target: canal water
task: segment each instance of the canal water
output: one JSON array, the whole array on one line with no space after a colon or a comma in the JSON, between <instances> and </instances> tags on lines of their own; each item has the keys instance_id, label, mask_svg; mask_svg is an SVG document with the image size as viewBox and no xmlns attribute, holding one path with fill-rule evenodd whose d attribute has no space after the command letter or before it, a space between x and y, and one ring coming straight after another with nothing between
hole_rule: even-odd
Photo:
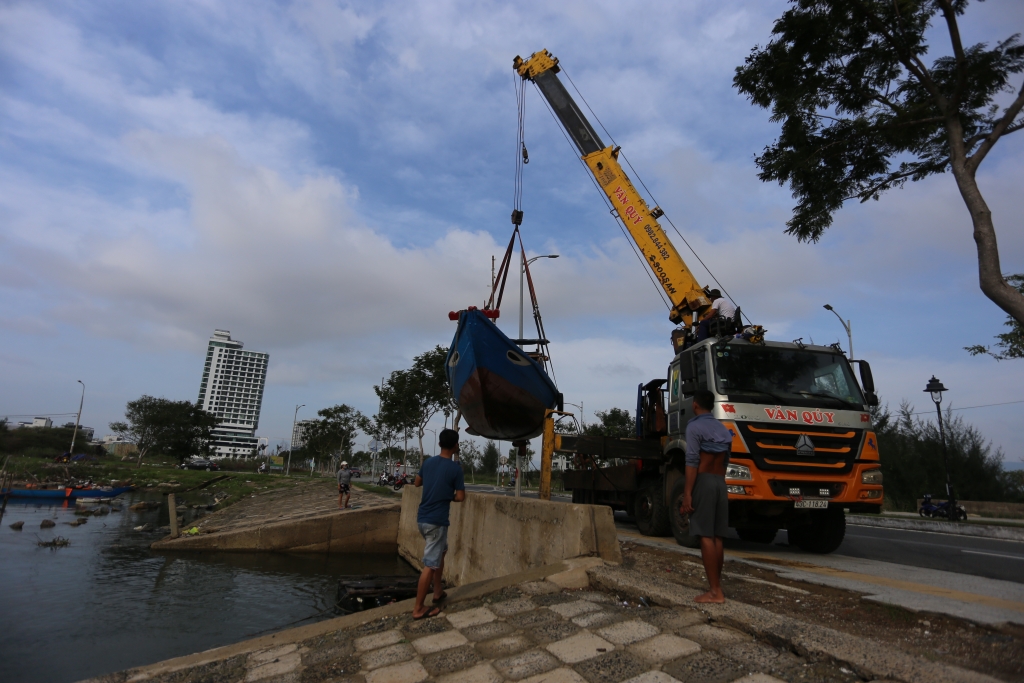
<instances>
[{"instance_id":1,"label":"canal water","mask_svg":"<svg viewBox=\"0 0 1024 683\"><path fill-rule=\"evenodd\" d=\"M121 512L86 517L88 523L74 528L68 524L76 519L74 505L28 503L10 500L0 528L0 681L6 683L69 682L229 644L255 636L332 617L339 575L412 575L414 570L395 555L295 555L260 553L173 553L149 551L149 545L166 532L136 531L137 526L167 524L167 508L132 513L127 506L145 498L160 500L160 495L136 493L119 499ZM70 546L51 549L37 544L59 536L70 540ZM48 517L57 523L54 528L40 529L40 522ZM10 523L25 521L22 531L11 530Z\"/></svg>"}]
</instances>

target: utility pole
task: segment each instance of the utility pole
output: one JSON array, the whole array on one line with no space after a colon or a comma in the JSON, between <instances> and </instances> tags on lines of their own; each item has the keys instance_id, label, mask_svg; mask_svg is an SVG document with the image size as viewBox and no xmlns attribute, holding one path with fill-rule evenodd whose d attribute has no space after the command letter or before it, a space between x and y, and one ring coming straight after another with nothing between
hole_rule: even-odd
<instances>
[{"instance_id":1,"label":"utility pole","mask_svg":"<svg viewBox=\"0 0 1024 683\"><path fill-rule=\"evenodd\" d=\"M293 417L293 427L290 442L289 453L286 465L285 476L288 476L290 472L290 462L291 456L294 450L295 430L298 410L306 404L301 405L297 405Z\"/></svg>"},{"instance_id":2,"label":"utility pole","mask_svg":"<svg viewBox=\"0 0 1024 683\"><path fill-rule=\"evenodd\" d=\"M526 271L526 267L531 263L539 259L546 258L554 259L560 256L557 254L545 255L538 256L527 260L525 256L525 250L521 252L522 258L520 266L520 290L519 323L519 345L521 349L523 345L522 341L524 333L524 276Z\"/></svg>"},{"instance_id":3,"label":"utility pole","mask_svg":"<svg viewBox=\"0 0 1024 683\"><path fill-rule=\"evenodd\" d=\"M75 427L74 429L73 436L69 453L69 456L74 456L74 451L75 442L77 435L77 431L79 427L81 414L84 403L84 399L85 385L81 380L77 380L78 383L82 384L82 391L79 410L77 414Z\"/></svg>"}]
</instances>

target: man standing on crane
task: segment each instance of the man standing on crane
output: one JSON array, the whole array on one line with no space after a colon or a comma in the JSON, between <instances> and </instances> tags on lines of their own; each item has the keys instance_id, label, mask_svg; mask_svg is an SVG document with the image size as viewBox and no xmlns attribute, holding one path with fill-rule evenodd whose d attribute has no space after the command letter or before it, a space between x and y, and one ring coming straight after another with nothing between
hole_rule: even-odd
<instances>
[{"instance_id":1,"label":"man standing on crane","mask_svg":"<svg viewBox=\"0 0 1024 683\"><path fill-rule=\"evenodd\" d=\"M728 496L725 477L732 441L732 433L711 414L714 406L714 396L709 390L699 390L694 394L693 405L694 416L686 426L685 491L679 514L689 515L689 534L700 537L702 559L710 587L710 591L695 598L698 603L724 603L725 599L720 583L724 560L723 538L728 529Z\"/></svg>"},{"instance_id":2,"label":"man standing on crane","mask_svg":"<svg viewBox=\"0 0 1024 683\"><path fill-rule=\"evenodd\" d=\"M700 318L697 333L696 341L700 341L707 338L710 334L710 325L713 319L730 320L735 316L736 309L730 301L722 296L721 291L717 289L713 289L708 292L708 297L713 302L707 310Z\"/></svg>"}]
</instances>

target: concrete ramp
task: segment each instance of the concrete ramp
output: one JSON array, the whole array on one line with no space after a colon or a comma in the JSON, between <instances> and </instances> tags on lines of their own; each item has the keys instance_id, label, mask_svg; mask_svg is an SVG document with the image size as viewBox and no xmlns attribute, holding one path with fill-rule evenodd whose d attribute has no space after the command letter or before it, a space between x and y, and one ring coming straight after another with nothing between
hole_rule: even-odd
<instances>
[{"instance_id":1,"label":"concrete ramp","mask_svg":"<svg viewBox=\"0 0 1024 683\"><path fill-rule=\"evenodd\" d=\"M468 492L464 503L452 503L449 533L449 548L443 577L450 585L463 585L557 563L562 560L584 556L599 557L607 562L621 563L621 555L612 510L604 506L580 505ZM398 540L399 554L417 568L421 568L424 543L415 520L423 489L407 486L403 493Z\"/></svg>"}]
</instances>

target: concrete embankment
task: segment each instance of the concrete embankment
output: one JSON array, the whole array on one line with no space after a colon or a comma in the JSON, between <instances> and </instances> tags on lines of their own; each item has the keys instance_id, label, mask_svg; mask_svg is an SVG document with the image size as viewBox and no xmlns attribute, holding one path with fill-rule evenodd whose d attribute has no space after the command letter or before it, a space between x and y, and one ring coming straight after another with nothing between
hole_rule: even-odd
<instances>
[{"instance_id":1,"label":"concrete embankment","mask_svg":"<svg viewBox=\"0 0 1024 683\"><path fill-rule=\"evenodd\" d=\"M449 548L443 577L450 585L461 585L520 572L571 558L593 556L615 564L622 561L612 510L604 506L580 505L482 494L468 493L464 503L452 503L448 536ZM406 486L402 500L398 547L400 555L416 567L421 567L424 542L419 532L416 519L423 489Z\"/></svg>"},{"instance_id":2,"label":"concrete embankment","mask_svg":"<svg viewBox=\"0 0 1024 683\"><path fill-rule=\"evenodd\" d=\"M152 548L158 550L203 551L259 551L332 553L341 552L392 553L396 551L400 510L398 502L355 489L350 502L356 508L345 510L338 509L336 491L332 485L317 482L295 488L254 495L203 519L197 526L198 534L164 539L153 544Z\"/></svg>"}]
</instances>

